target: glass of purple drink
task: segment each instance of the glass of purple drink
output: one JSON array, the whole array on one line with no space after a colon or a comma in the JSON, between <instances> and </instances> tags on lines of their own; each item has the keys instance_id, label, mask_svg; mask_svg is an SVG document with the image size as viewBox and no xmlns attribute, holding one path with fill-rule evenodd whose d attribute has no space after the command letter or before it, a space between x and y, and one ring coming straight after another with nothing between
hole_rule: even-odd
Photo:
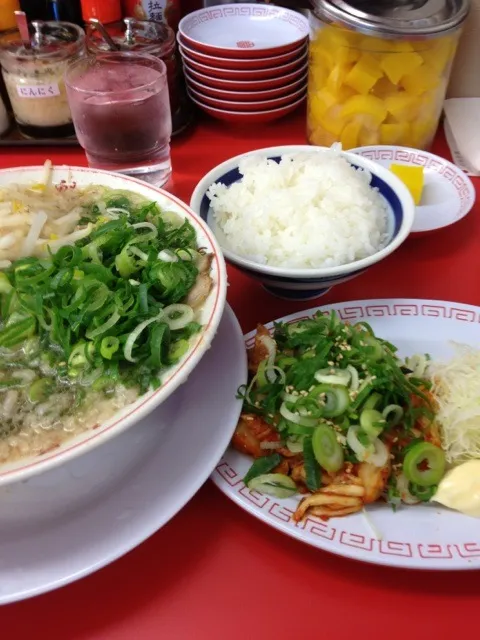
<instances>
[{"instance_id":1,"label":"glass of purple drink","mask_svg":"<svg viewBox=\"0 0 480 640\"><path fill-rule=\"evenodd\" d=\"M65 80L70 108L77 137L86 154L89 166L131 175L158 186L164 185L171 175L170 142L172 127L166 67L162 61L152 55L135 52L118 51L81 59L70 65L66 71Z\"/></svg>"}]
</instances>

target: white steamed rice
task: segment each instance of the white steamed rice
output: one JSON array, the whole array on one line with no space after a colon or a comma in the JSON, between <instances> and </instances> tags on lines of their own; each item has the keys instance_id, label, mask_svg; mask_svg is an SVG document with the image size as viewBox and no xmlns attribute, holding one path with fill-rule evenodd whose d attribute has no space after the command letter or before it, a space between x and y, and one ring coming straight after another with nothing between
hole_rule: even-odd
<instances>
[{"instance_id":1,"label":"white steamed rice","mask_svg":"<svg viewBox=\"0 0 480 640\"><path fill-rule=\"evenodd\" d=\"M224 235L226 247L237 254L264 265L292 268L308 268L331 267L350 263L375 253L388 243L388 214L386 202L377 190L370 186L371 176L368 171L356 170L334 148L323 153L310 153L282 156L280 163L260 157L249 156L239 162L239 171L244 178L228 187L220 183L213 184L207 192L216 223Z\"/></svg>"}]
</instances>

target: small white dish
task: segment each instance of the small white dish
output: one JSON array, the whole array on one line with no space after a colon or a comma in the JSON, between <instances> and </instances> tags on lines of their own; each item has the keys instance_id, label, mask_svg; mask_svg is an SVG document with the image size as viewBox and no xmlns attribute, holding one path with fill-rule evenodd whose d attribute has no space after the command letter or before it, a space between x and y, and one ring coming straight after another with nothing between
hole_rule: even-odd
<instances>
[{"instance_id":1,"label":"small white dish","mask_svg":"<svg viewBox=\"0 0 480 640\"><path fill-rule=\"evenodd\" d=\"M127 553L167 523L192 497L207 479L230 441L240 413L241 402L235 399L238 387L245 383L247 375L246 355L241 329L231 309L227 306L212 346L185 384L160 407L143 420L113 440L76 460L24 482L0 488L0 604L10 603L53 590L93 573Z\"/></svg>"},{"instance_id":2,"label":"small white dish","mask_svg":"<svg viewBox=\"0 0 480 640\"><path fill-rule=\"evenodd\" d=\"M412 229L412 233L427 233L441 229L457 222L467 215L473 206L476 198L475 189L469 177L459 167L439 156L428 152L406 147L380 145L360 147L348 150L351 152L373 161L388 169L392 163L406 165L424 167L424 187L420 204L416 206L414 223Z\"/></svg>"},{"instance_id":3,"label":"small white dish","mask_svg":"<svg viewBox=\"0 0 480 640\"><path fill-rule=\"evenodd\" d=\"M184 42L200 52L227 58L246 58L267 57L292 51L307 39L309 34L309 24L307 19L296 11L276 6L251 3L236 3L202 8L187 15L180 21L178 31Z\"/></svg>"}]
</instances>

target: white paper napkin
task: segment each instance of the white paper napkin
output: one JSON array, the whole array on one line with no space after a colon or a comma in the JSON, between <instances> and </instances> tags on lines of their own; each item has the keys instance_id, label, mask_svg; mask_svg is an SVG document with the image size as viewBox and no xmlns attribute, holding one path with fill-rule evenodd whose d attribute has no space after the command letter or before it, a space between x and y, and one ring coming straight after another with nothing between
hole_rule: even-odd
<instances>
[{"instance_id":1,"label":"white paper napkin","mask_svg":"<svg viewBox=\"0 0 480 640\"><path fill-rule=\"evenodd\" d=\"M446 100L444 106L445 117L444 126L447 141L455 164L472 176L480 176L480 98L455 98Z\"/></svg>"}]
</instances>

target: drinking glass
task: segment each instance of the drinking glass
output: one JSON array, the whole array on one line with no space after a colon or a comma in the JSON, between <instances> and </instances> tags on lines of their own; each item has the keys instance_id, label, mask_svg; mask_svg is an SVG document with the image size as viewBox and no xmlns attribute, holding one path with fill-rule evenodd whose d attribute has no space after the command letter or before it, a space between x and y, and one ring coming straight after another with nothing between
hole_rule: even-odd
<instances>
[{"instance_id":1,"label":"drinking glass","mask_svg":"<svg viewBox=\"0 0 480 640\"><path fill-rule=\"evenodd\" d=\"M91 167L118 172L137 177L157 186L163 186L171 176L170 142L172 126L166 67L161 60L149 54L119 51L101 54L79 60L68 67L65 78L68 98L77 137L86 154L88 162Z\"/></svg>"}]
</instances>

